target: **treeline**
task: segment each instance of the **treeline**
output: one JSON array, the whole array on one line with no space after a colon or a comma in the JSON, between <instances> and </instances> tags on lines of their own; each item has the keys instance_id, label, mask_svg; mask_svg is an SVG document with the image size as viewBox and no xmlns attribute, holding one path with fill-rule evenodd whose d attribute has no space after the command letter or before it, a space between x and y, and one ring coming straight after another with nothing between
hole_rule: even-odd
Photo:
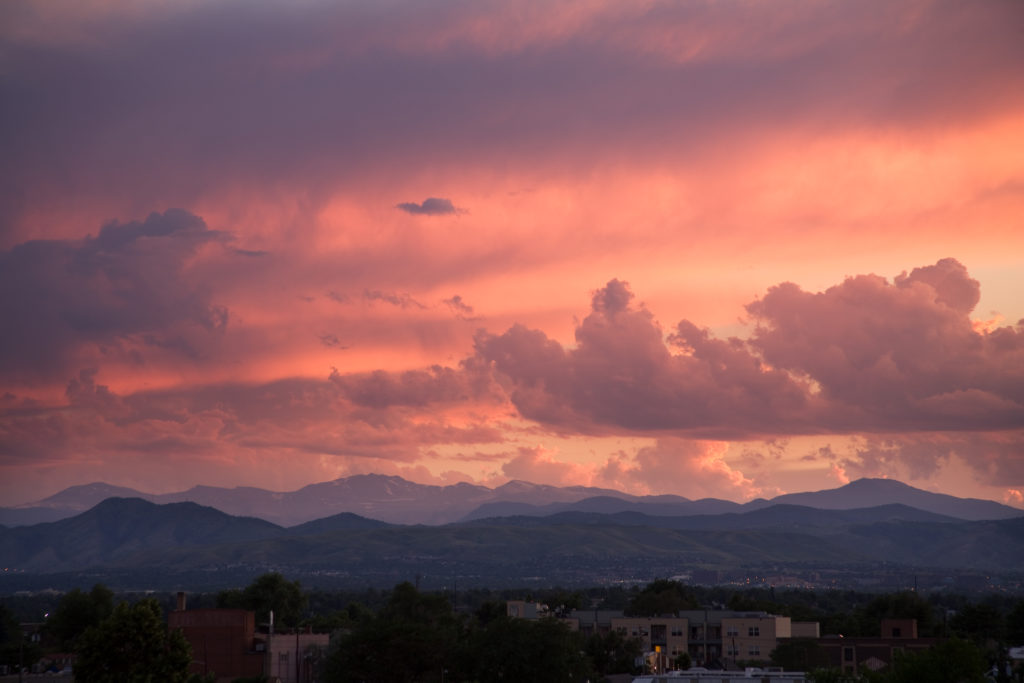
<instances>
[{"instance_id":1,"label":"treeline","mask_svg":"<svg viewBox=\"0 0 1024 683\"><path fill-rule=\"evenodd\" d=\"M382 681L599 680L610 673L635 673L641 643L617 633L586 638L554 620L531 621L506 618L505 601L518 599L547 604L555 617L577 609L623 610L627 615L654 616L701 608L768 612L821 623L821 633L877 637L882 618L917 618L920 636L947 638L942 647L917 659L908 657L871 681L896 682L898 670L914 676L931 667L946 671L970 670L979 674L993 666L1005 674L1007 647L1024 644L1024 600L992 595L976 601L954 594L921 595L912 591L879 595L854 592L690 587L664 578L643 586L578 589L500 590L478 589L422 592L409 582L390 590L338 591L306 590L278 573L264 574L243 588L189 596L189 608L232 607L255 610L258 623L265 623L272 609L279 628L307 628L332 633L332 646L324 662L323 681ZM78 653L80 663L101 662L106 658L92 650L119 639L110 634L140 631L165 622L164 614L174 608L175 597L114 593L100 584L87 591L77 589L62 595L11 596L0 601L0 663L9 667L38 660L44 651ZM822 663L814 644L793 641L771 653L772 663L795 670ZM149 634L150 643L160 642L163 651L175 651L180 664L182 643L165 632ZM39 644L25 641L18 622L42 623ZM817 672L815 681L833 680L837 672ZM78 680L103 680L82 670ZM119 661L132 659L121 651ZM686 657L675 663L686 666Z\"/></svg>"}]
</instances>

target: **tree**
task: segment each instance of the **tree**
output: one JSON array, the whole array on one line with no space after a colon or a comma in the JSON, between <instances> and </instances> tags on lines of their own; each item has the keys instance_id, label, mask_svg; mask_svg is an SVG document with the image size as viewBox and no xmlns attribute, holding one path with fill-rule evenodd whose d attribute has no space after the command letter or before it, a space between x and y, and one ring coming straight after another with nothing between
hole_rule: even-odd
<instances>
[{"instance_id":1,"label":"tree","mask_svg":"<svg viewBox=\"0 0 1024 683\"><path fill-rule=\"evenodd\" d=\"M971 641L979 645L1005 640L1005 621L1003 615L991 604L982 603L965 605L949 622L949 626L954 635Z\"/></svg>"},{"instance_id":2,"label":"tree","mask_svg":"<svg viewBox=\"0 0 1024 683\"><path fill-rule=\"evenodd\" d=\"M892 663L891 669L884 678L886 683L918 683L925 681L932 683L985 683L985 663L979 648L967 641L953 638L920 652L898 654Z\"/></svg>"},{"instance_id":3,"label":"tree","mask_svg":"<svg viewBox=\"0 0 1024 683\"><path fill-rule=\"evenodd\" d=\"M861 613L861 622L859 635L870 636L878 635L882 618L912 618L917 620L918 631L921 636L933 635L933 629L936 622L934 615L935 611L932 605L913 591L905 591L897 593L881 595L870 602Z\"/></svg>"},{"instance_id":4,"label":"tree","mask_svg":"<svg viewBox=\"0 0 1024 683\"><path fill-rule=\"evenodd\" d=\"M638 673L639 669L634 662L643 655L642 642L637 638L629 637L617 629L612 629L607 634L595 633L587 639L586 651L597 673L602 676L618 673Z\"/></svg>"},{"instance_id":5,"label":"tree","mask_svg":"<svg viewBox=\"0 0 1024 683\"><path fill-rule=\"evenodd\" d=\"M1024 600L1018 600L1006 618L1007 638L1011 645L1024 645Z\"/></svg>"},{"instance_id":6,"label":"tree","mask_svg":"<svg viewBox=\"0 0 1024 683\"><path fill-rule=\"evenodd\" d=\"M81 683L112 683L126 681L137 683L184 683L189 680L189 666L191 662L191 647L180 631L169 631L164 622L159 602L153 599L146 599L132 605L121 601L110 616L95 626L88 628L78 641L78 657L74 667L75 680Z\"/></svg>"},{"instance_id":7,"label":"tree","mask_svg":"<svg viewBox=\"0 0 1024 683\"><path fill-rule=\"evenodd\" d=\"M633 598L626 612L628 616L653 616L671 614L675 614L682 610L700 608L691 592L681 582L665 579L656 579Z\"/></svg>"},{"instance_id":8,"label":"tree","mask_svg":"<svg viewBox=\"0 0 1024 683\"><path fill-rule=\"evenodd\" d=\"M412 584L406 582L395 587L388 602L377 616L365 616L335 643L325 665L325 680L337 683L376 681L382 683L410 681L439 681L445 677L442 672L455 669L460 658L459 643L462 633L462 626L445 596L421 594Z\"/></svg>"},{"instance_id":9,"label":"tree","mask_svg":"<svg viewBox=\"0 0 1024 683\"><path fill-rule=\"evenodd\" d=\"M492 621L489 625L473 634L470 647L472 661L469 679L485 683L513 681L550 682L567 683L594 680L595 676L590 661L584 653L584 644L579 633L571 631L566 625L553 618L534 620L505 617Z\"/></svg>"},{"instance_id":10,"label":"tree","mask_svg":"<svg viewBox=\"0 0 1024 683\"><path fill-rule=\"evenodd\" d=\"M54 640L63 651L70 652L76 650L76 640L90 627L96 626L111 615L114 609L114 593L102 584L95 584L88 594L76 588L63 596L55 609L46 622L46 635Z\"/></svg>"},{"instance_id":11,"label":"tree","mask_svg":"<svg viewBox=\"0 0 1024 683\"><path fill-rule=\"evenodd\" d=\"M41 655L41 650L37 644L28 642L17 619L5 606L0 605L0 665L4 665L13 670L20 666L29 667L38 660Z\"/></svg>"},{"instance_id":12,"label":"tree","mask_svg":"<svg viewBox=\"0 0 1024 683\"><path fill-rule=\"evenodd\" d=\"M289 581L278 572L264 573L243 590L234 590L222 591L217 598L218 607L254 610L258 622L269 622L269 613L273 610L276 623L291 627L297 626L301 620L303 611L308 603L308 598L302 591L299 581Z\"/></svg>"}]
</instances>

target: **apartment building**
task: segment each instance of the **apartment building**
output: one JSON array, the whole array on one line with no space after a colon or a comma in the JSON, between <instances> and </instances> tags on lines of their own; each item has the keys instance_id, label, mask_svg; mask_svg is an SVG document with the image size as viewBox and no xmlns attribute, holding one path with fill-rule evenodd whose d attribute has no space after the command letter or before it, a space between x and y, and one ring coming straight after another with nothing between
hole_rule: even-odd
<instances>
[{"instance_id":1,"label":"apartment building","mask_svg":"<svg viewBox=\"0 0 1024 683\"><path fill-rule=\"evenodd\" d=\"M619 616L611 618L611 627L626 636L641 640L643 652L665 653L671 662L680 654L687 652L687 640L688 622L686 618L672 617L631 617Z\"/></svg>"},{"instance_id":2,"label":"apartment building","mask_svg":"<svg viewBox=\"0 0 1024 683\"><path fill-rule=\"evenodd\" d=\"M626 617L621 611L599 610L575 610L561 620L574 630L578 630L585 635L606 634L613 629L640 640L645 652L664 653L669 662L681 653L688 653L695 666L768 660L780 641L796 637L819 637L819 628L816 622L794 622L788 617L759 612L720 610L686 610L674 615L654 617ZM510 617L539 618L547 614L545 606L509 600L507 611Z\"/></svg>"},{"instance_id":3,"label":"apartment building","mask_svg":"<svg viewBox=\"0 0 1024 683\"><path fill-rule=\"evenodd\" d=\"M689 620L688 649L692 660L697 664L717 662L756 661L767 661L780 640L793 638L793 625L789 617L774 615L763 612L750 612L719 610L694 610L681 612L679 616ZM815 626L802 624L797 628L802 632L812 632Z\"/></svg>"}]
</instances>

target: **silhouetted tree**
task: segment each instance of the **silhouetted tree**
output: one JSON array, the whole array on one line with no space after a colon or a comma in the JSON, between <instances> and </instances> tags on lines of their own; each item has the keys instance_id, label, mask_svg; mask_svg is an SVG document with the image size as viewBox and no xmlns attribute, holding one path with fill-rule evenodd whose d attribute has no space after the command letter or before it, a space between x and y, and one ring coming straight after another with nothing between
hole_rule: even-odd
<instances>
[{"instance_id":1,"label":"silhouetted tree","mask_svg":"<svg viewBox=\"0 0 1024 683\"><path fill-rule=\"evenodd\" d=\"M880 623L883 618L912 618L917 620L919 635L924 636L934 635L934 627L936 623L934 607L917 593L913 591L903 591L903 592L881 595L872 600L860 613L860 636L875 636L879 634Z\"/></svg>"},{"instance_id":2,"label":"silhouetted tree","mask_svg":"<svg viewBox=\"0 0 1024 683\"><path fill-rule=\"evenodd\" d=\"M444 596L422 594L409 582L395 587L388 602L377 616L363 619L333 645L325 665L325 680L334 683L365 681L395 682L404 681L441 681L443 671L456 669L460 660L459 643L463 627Z\"/></svg>"},{"instance_id":3,"label":"silhouetted tree","mask_svg":"<svg viewBox=\"0 0 1024 683\"><path fill-rule=\"evenodd\" d=\"M298 581L288 581L281 573L274 572L261 575L243 590L230 590L219 593L217 599L218 607L254 610L258 622L268 622L270 610L274 612L275 623L291 627L298 625L308 601Z\"/></svg>"},{"instance_id":4,"label":"silhouetted tree","mask_svg":"<svg viewBox=\"0 0 1024 683\"><path fill-rule=\"evenodd\" d=\"M700 608L692 594L685 585L677 581L665 579L656 579L633 597L626 612L629 616L651 616L673 614L683 610Z\"/></svg>"},{"instance_id":5,"label":"silhouetted tree","mask_svg":"<svg viewBox=\"0 0 1024 683\"><path fill-rule=\"evenodd\" d=\"M897 654L883 680L887 683L965 683L985 683L985 662L979 649L970 642L954 638L935 645L927 650L911 653L906 652Z\"/></svg>"},{"instance_id":6,"label":"silhouetted tree","mask_svg":"<svg viewBox=\"0 0 1024 683\"><path fill-rule=\"evenodd\" d=\"M507 608L505 602L492 600L484 602L478 607L474 614L479 625L485 626L495 620L507 616Z\"/></svg>"},{"instance_id":7,"label":"silhouetted tree","mask_svg":"<svg viewBox=\"0 0 1024 683\"><path fill-rule=\"evenodd\" d=\"M114 593L102 584L95 584L88 594L76 588L63 596L52 614L48 618L45 626L46 634L63 650L67 652L74 651L77 639L90 627L95 626L111 615L114 609Z\"/></svg>"},{"instance_id":8,"label":"silhouetted tree","mask_svg":"<svg viewBox=\"0 0 1024 683\"><path fill-rule=\"evenodd\" d=\"M153 599L147 599L131 605L123 601L115 607L112 614L97 625L89 627L79 639L74 674L78 683L114 683L128 681L135 683L184 683L191 678L188 671L191 660L191 647L180 631L169 631L164 623L159 602Z\"/></svg>"},{"instance_id":9,"label":"silhouetted tree","mask_svg":"<svg viewBox=\"0 0 1024 683\"><path fill-rule=\"evenodd\" d=\"M605 634L595 633L586 640L586 652L590 659L597 674L604 676L617 673L638 673L640 668L636 666L636 659L643 654L641 641L614 629Z\"/></svg>"},{"instance_id":10,"label":"silhouetted tree","mask_svg":"<svg viewBox=\"0 0 1024 683\"><path fill-rule=\"evenodd\" d=\"M982 603L966 605L955 614L949 621L949 628L955 636L969 640L981 646L1005 640L1005 622L1003 614L991 604Z\"/></svg>"},{"instance_id":11,"label":"silhouetted tree","mask_svg":"<svg viewBox=\"0 0 1024 683\"><path fill-rule=\"evenodd\" d=\"M539 683L584 682L595 677L590 661L584 653L584 644L579 633L571 631L566 625L553 618L533 620L504 617L494 621L473 634L470 642L471 666L469 679L485 683L494 683L512 681L529 681Z\"/></svg>"},{"instance_id":12,"label":"silhouetted tree","mask_svg":"<svg viewBox=\"0 0 1024 683\"><path fill-rule=\"evenodd\" d=\"M1013 645L1024 645L1024 600L1018 600L1010 611L1006 618L1006 636L1009 643Z\"/></svg>"},{"instance_id":13,"label":"silhouetted tree","mask_svg":"<svg viewBox=\"0 0 1024 683\"><path fill-rule=\"evenodd\" d=\"M17 619L5 606L0 605L0 665L9 666L12 670L20 666L29 667L37 661L41 655L41 650L37 644L28 642Z\"/></svg>"}]
</instances>

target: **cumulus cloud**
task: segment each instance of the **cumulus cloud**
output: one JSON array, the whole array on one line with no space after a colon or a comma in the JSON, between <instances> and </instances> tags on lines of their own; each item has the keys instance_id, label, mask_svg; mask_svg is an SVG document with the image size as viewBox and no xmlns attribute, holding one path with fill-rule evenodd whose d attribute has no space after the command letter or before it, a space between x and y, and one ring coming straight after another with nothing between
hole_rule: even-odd
<instances>
[{"instance_id":1,"label":"cumulus cloud","mask_svg":"<svg viewBox=\"0 0 1024 683\"><path fill-rule=\"evenodd\" d=\"M6 328L17 333L0 335L0 375L10 378L36 378L67 373L73 363L118 355L144 361L148 350L160 349L185 357L195 357L229 323L228 309L212 300L209 291L188 277L189 262L207 245L224 243L230 236L208 229L201 218L178 208L152 214L143 221L104 224L97 236L76 240L41 240L26 242L0 253L0 319Z\"/></svg>"},{"instance_id":2,"label":"cumulus cloud","mask_svg":"<svg viewBox=\"0 0 1024 683\"><path fill-rule=\"evenodd\" d=\"M430 197L426 199L421 203L407 202L397 204L395 207L407 213L415 215L437 216L444 215L453 215L464 212L464 210L457 208L450 199Z\"/></svg>"},{"instance_id":3,"label":"cumulus cloud","mask_svg":"<svg viewBox=\"0 0 1024 683\"><path fill-rule=\"evenodd\" d=\"M749 345L774 367L813 381L830 407L824 423L835 429L892 430L967 430L1010 429L1024 424L1024 325L1002 327L985 334L977 332L969 316L979 298L979 283L969 276L965 267L953 259L944 259L933 265L899 276L892 283L876 275L853 276L821 293L809 293L788 282L772 288L763 298L746 306L758 325Z\"/></svg>"},{"instance_id":4,"label":"cumulus cloud","mask_svg":"<svg viewBox=\"0 0 1024 683\"><path fill-rule=\"evenodd\" d=\"M476 340L476 355L505 378L512 401L524 416L552 426L594 432L615 428L638 432L677 431L706 436L744 438L775 434L1012 429L1024 424L1024 331L1019 325L979 334L968 316L978 297L978 285L957 261L947 259L889 281L874 275L852 277L822 293L809 293L792 284L780 284L746 308L758 323L751 340L719 339L685 319L666 335L645 307L635 305L627 285L614 279L593 296L591 312L576 328L576 347L566 349L539 331L516 325L499 336L481 331Z\"/></svg>"},{"instance_id":5,"label":"cumulus cloud","mask_svg":"<svg viewBox=\"0 0 1024 683\"><path fill-rule=\"evenodd\" d=\"M632 304L633 296L626 284L614 279L594 294L591 313L577 326L575 348L565 349L542 332L516 325L500 336L482 332L476 337L476 355L507 379L512 402L524 416L557 427L594 433L617 428L634 431L688 431L707 436L771 431L781 418L792 426L807 418L814 399L807 395L805 386L785 373L765 366L738 340L718 340L684 320L668 338L649 311Z\"/></svg>"}]
</instances>

